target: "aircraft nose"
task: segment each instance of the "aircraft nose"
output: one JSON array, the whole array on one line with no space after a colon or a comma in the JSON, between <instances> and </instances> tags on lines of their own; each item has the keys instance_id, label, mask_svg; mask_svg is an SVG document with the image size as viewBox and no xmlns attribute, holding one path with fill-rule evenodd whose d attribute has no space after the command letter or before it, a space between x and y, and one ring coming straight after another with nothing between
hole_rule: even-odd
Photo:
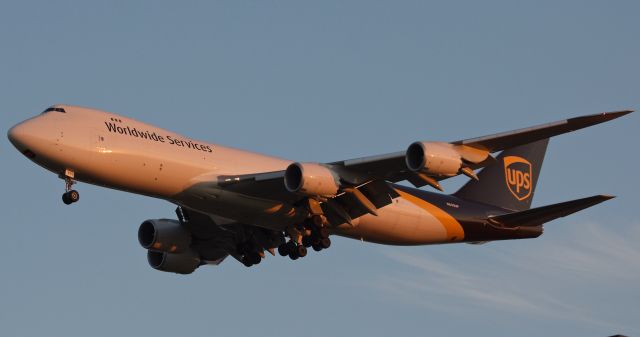
<instances>
[{"instance_id":1,"label":"aircraft nose","mask_svg":"<svg viewBox=\"0 0 640 337\"><path fill-rule=\"evenodd\" d=\"M38 133L38 122L33 119L29 119L18 124L9 129L7 133L8 138L13 145L22 153L29 158L35 158L35 152L41 149Z\"/></svg>"},{"instance_id":2,"label":"aircraft nose","mask_svg":"<svg viewBox=\"0 0 640 337\"><path fill-rule=\"evenodd\" d=\"M20 148L24 147L25 140L28 136L28 132L24 121L14 126L8 131L7 136L10 141L16 148Z\"/></svg>"}]
</instances>

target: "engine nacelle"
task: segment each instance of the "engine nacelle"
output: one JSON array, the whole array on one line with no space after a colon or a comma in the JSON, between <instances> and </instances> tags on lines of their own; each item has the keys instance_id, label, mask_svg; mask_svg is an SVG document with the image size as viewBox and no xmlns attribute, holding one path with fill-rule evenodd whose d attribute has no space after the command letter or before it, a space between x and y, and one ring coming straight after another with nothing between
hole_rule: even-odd
<instances>
[{"instance_id":1,"label":"engine nacelle","mask_svg":"<svg viewBox=\"0 0 640 337\"><path fill-rule=\"evenodd\" d=\"M285 172L284 179L285 186L288 191L299 193L310 196L318 196L331 197L336 195L339 189L339 185L335 176L331 169L325 166L315 163L300 163L296 162L288 166Z\"/></svg>"},{"instance_id":2,"label":"engine nacelle","mask_svg":"<svg viewBox=\"0 0 640 337\"><path fill-rule=\"evenodd\" d=\"M147 256L148 262L150 266L157 270L182 274L191 274L201 264L201 260L197 253L190 249L184 252L176 254L158 251L149 250Z\"/></svg>"},{"instance_id":3,"label":"engine nacelle","mask_svg":"<svg viewBox=\"0 0 640 337\"><path fill-rule=\"evenodd\" d=\"M406 164L409 169L414 172L421 172L434 175L450 176L457 175L462 166L462 160L461 155L454 147L447 143L429 142L415 142L409 146L406 152Z\"/></svg>"},{"instance_id":4,"label":"engine nacelle","mask_svg":"<svg viewBox=\"0 0 640 337\"><path fill-rule=\"evenodd\" d=\"M151 219L143 222L140 226L138 232L138 239L140 244L145 248L150 250L174 253L180 253L188 250L192 240L190 232L186 229L176 220L162 219Z\"/></svg>"}]
</instances>

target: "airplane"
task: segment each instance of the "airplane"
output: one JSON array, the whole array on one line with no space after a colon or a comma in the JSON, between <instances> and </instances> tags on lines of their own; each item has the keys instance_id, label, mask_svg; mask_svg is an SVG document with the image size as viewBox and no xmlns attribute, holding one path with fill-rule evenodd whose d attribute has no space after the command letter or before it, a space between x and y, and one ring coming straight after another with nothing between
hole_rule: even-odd
<instances>
[{"instance_id":1,"label":"airplane","mask_svg":"<svg viewBox=\"0 0 640 337\"><path fill-rule=\"evenodd\" d=\"M325 163L292 161L196 140L114 113L73 105L53 105L40 114L16 125L8 131L8 139L27 158L59 176L66 183L62 201L68 205L79 201L79 192L71 187L78 181L166 200L176 205L177 219L151 219L143 221L138 230L138 241L146 250L149 265L158 270L188 275L203 265L218 265L230 255L247 267L259 264L268 254L286 256L293 260L305 257L310 247L317 252L330 247L332 235L385 245L425 245L463 242L477 244L500 240L535 238L543 234L543 224L611 199L610 195L600 195L534 208L531 204L550 137L616 119L633 111L628 110L587 115L502 133L450 142L415 141L404 151ZM469 176L469 181L452 195L420 189L427 186L442 192L441 181L459 175ZM415 187L397 184L406 181Z\"/></svg>"}]
</instances>

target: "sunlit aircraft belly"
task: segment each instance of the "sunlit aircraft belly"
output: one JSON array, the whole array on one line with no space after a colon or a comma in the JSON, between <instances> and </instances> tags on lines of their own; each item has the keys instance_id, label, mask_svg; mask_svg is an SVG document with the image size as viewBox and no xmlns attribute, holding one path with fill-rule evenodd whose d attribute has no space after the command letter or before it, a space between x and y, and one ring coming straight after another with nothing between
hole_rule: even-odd
<instances>
[{"instance_id":1,"label":"sunlit aircraft belly","mask_svg":"<svg viewBox=\"0 0 640 337\"><path fill-rule=\"evenodd\" d=\"M433 204L405 192L398 191L400 195L392 203L378 210L378 216L368 214L361 217L354 222L354 227L344 223L336 229L335 234L365 241L396 245L419 245L462 241L464 237L464 232L460 223L453 217Z\"/></svg>"}]
</instances>

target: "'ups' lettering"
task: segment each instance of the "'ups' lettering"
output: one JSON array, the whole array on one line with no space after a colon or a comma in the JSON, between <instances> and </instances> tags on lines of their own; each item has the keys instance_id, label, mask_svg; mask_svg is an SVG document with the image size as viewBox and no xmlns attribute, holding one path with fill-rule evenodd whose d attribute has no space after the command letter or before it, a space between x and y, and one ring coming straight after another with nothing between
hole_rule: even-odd
<instances>
[{"instance_id":1,"label":"'ups' lettering","mask_svg":"<svg viewBox=\"0 0 640 337\"><path fill-rule=\"evenodd\" d=\"M520 201L527 199L531 195L532 185L532 172L531 163L522 157L514 156L506 156L504 159L505 176L506 184L509 190L514 196L514 197Z\"/></svg>"}]
</instances>

